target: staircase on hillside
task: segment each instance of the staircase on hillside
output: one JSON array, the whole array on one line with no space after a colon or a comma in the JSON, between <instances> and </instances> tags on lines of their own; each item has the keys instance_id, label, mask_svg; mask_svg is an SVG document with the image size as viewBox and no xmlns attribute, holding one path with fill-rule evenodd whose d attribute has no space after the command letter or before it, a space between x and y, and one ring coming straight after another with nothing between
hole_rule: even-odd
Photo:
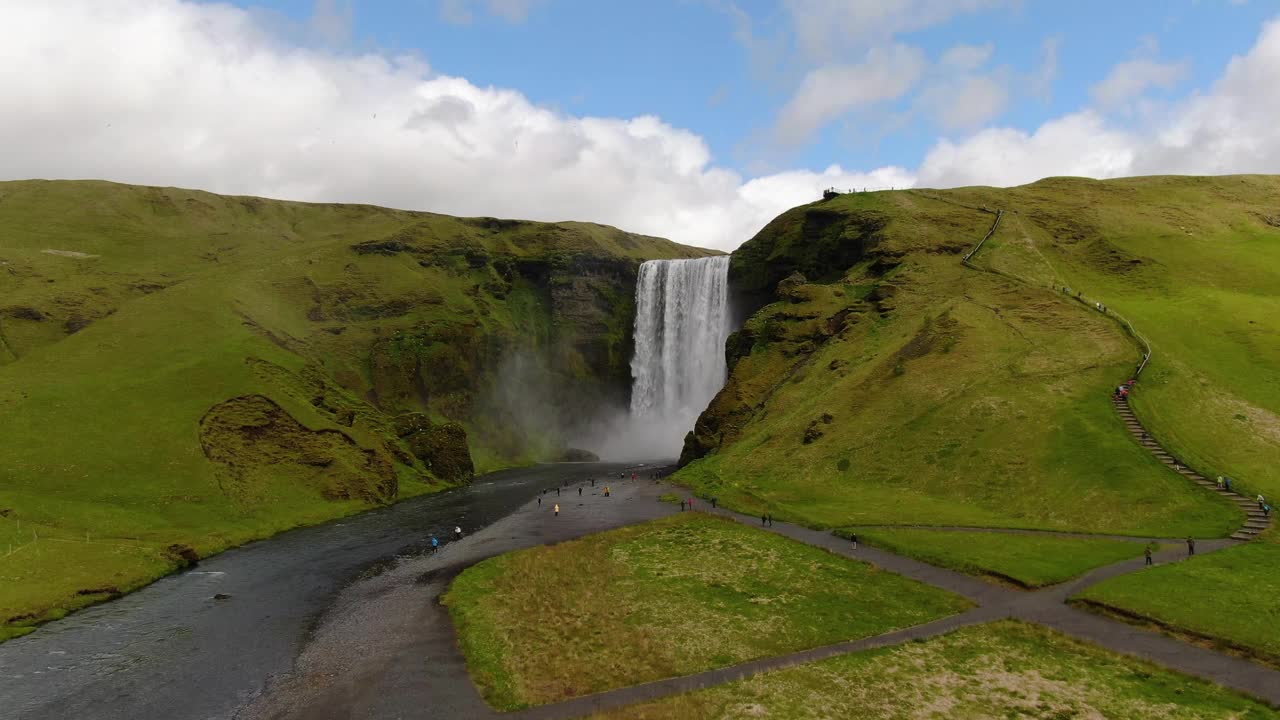
<instances>
[{"instance_id":1,"label":"staircase on hillside","mask_svg":"<svg viewBox=\"0 0 1280 720\"><path fill-rule=\"evenodd\" d=\"M1129 431L1139 443L1164 464L1185 477L1208 490L1224 496L1239 506L1246 515L1246 523L1229 537L1236 540L1251 540L1268 527L1270 521L1258 507L1255 500L1217 486L1216 481L1208 479L1188 468L1162 447L1145 429L1137 419L1129 405L1127 398L1113 396L1113 403Z\"/></svg>"}]
</instances>

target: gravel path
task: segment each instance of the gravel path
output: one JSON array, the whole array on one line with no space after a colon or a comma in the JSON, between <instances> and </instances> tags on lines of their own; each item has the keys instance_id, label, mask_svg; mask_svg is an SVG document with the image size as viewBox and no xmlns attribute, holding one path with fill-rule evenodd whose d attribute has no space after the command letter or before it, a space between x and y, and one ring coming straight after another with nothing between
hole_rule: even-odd
<instances>
[{"instance_id":1,"label":"gravel path","mask_svg":"<svg viewBox=\"0 0 1280 720\"><path fill-rule=\"evenodd\" d=\"M317 629L291 675L277 681L238 716L250 720L288 718L497 718L559 720L716 685L756 674L851 652L934 636L967 625L1010 617L1041 624L1120 653L1135 656L1253 695L1280 708L1280 671L1064 605L1066 597L1101 580L1142 569L1142 557L1096 569L1075 580L1035 592L1012 589L862 544L855 551L849 541L829 533L780 522L763 529L957 593L978 604L976 609L934 622L881 635L634 686L512 713L497 713L484 703L467 673L448 614L436 600L459 571L487 557L527 547L558 542L679 512L673 505L657 500L670 486L645 480L615 484L610 499L588 489L580 502L573 487L562 496L560 517L549 512L556 496L545 497L541 508L535 501L435 556L406 559L381 575L355 583L344 591ZM758 528L759 518L720 509L712 512ZM1154 559L1161 564L1184 559L1184 549L1158 551ZM1198 543L1202 553L1237 544L1225 539Z\"/></svg>"}]
</instances>

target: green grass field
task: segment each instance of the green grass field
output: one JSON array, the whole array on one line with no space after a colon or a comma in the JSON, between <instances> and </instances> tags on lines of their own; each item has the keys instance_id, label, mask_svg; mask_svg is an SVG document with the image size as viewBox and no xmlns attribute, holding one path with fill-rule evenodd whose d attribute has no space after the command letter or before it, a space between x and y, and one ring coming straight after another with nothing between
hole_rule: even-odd
<instances>
[{"instance_id":1,"label":"green grass field","mask_svg":"<svg viewBox=\"0 0 1280 720\"><path fill-rule=\"evenodd\" d=\"M517 424L492 406L489 387L504 348L549 346L583 338L574 320L560 317L547 285L580 281L579 265L595 268L578 295L601 298L611 290L598 268L632 267L643 258L694 255L706 252L601 226L467 219L354 205L308 204L98 182L0 182L0 437L0 629L0 636L147 582L175 568L184 548L203 556L256 538L454 485L458 478L442 478L391 432L390 417L410 410L465 424L480 471L536 459L535 439L505 432ZM269 444L255 445L252 431L237 445L205 429L209 411L246 396L267 397L287 418ZM561 364L587 395L604 382L568 344ZM603 356L623 351L614 326L589 335ZM613 304L630 321L630 299ZM590 322L613 322L602 310Z\"/></svg>"},{"instance_id":2,"label":"green grass field","mask_svg":"<svg viewBox=\"0 0 1280 720\"><path fill-rule=\"evenodd\" d=\"M1245 491L1275 494L1280 482L1280 346L1267 340L1280 330L1280 230L1272 220L1280 177L1243 176L1215 178L1049 179L1020 188L858 193L795 209L778 218L733 256L738 281L769 301L773 284L795 268L810 281L781 291L730 344L735 363L726 386L694 433L704 455L684 468L677 478L733 507L825 528L869 524L952 525L1066 530L1148 536L1224 536L1243 520L1236 510L1159 465L1128 437L1106 398L1113 385L1131 376L1141 350L1120 324L1073 297L1076 289L1127 315L1155 349L1154 361L1135 392L1133 405L1155 435L1180 457L1209 475L1231 474ZM973 262L996 273L963 268L958 258L991 227L993 216L980 207L1005 209L1002 225Z\"/></svg>"},{"instance_id":3,"label":"green grass field","mask_svg":"<svg viewBox=\"0 0 1280 720\"><path fill-rule=\"evenodd\" d=\"M892 720L941 717L962 719L995 718L1134 718L1263 720L1280 717L1280 713L1219 687L1087 645L1038 627L1010 621L966 628L929 640L842 656L804 666L765 673L740 681L594 716L602 720L652 720L671 718L721 719L755 717L785 718L796 720L842 717Z\"/></svg>"},{"instance_id":4,"label":"green grass field","mask_svg":"<svg viewBox=\"0 0 1280 720\"><path fill-rule=\"evenodd\" d=\"M1144 543L1123 540L1062 537L920 529L852 528L839 531L843 537L856 532L859 541L936 565L975 575L993 578L1028 588L1037 588L1065 581L1094 568L1141 556Z\"/></svg>"},{"instance_id":5,"label":"green grass field","mask_svg":"<svg viewBox=\"0 0 1280 720\"><path fill-rule=\"evenodd\" d=\"M499 709L513 709L775 655L918 624L968 609L967 600L767 532L701 513L681 513L665 519L592 536L558 545L516 552L487 560L461 573L442 600L453 616L468 667L487 701Z\"/></svg>"},{"instance_id":6,"label":"green grass field","mask_svg":"<svg viewBox=\"0 0 1280 720\"><path fill-rule=\"evenodd\" d=\"M1280 544L1256 542L1200 556L1182 562L1154 567L1108 580L1087 589L1074 598L1087 604L1158 623L1171 629L1211 639L1280 666L1280 557Z\"/></svg>"}]
</instances>

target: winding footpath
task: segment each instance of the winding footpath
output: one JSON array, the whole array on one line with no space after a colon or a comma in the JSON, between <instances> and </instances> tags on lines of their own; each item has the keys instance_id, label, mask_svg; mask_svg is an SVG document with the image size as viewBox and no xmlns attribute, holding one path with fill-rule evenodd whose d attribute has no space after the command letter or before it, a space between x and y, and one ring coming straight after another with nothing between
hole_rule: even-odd
<instances>
[{"instance_id":1,"label":"winding footpath","mask_svg":"<svg viewBox=\"0 0 1280 720\"><path fill-rule=\"evenodd\" d=\"M1269 527L1270 519L1257 505L1255 501L1223 487L1218 487L1216 480L1210 480L1183 464L1156 441L1142 425L1135 415L1126 397L1113 397L1113 403L1131 435L1146 449L1150 451L1160 462L1194 483L1227 499L1236 505L1244 512L1246 519L1244 525L1230 536L1231 539L1245 541L1253 539Z\"/></svg>"},{"instance_id":2,"label":"winding footpath","mask_svg":"<svg viewBox=\"0 0 1280 720\"><path fill-rule=\"evenodd\" d=\"M455 575L485 557L653 519L676 511L658 497L671 489L665 482L620 483L612 498L602 498L594 488L578 502L565 503L563 517L553 517L534 501L470 539L452 545L445 557L407 559L383 575L353 584L327 614L289 676L281 679L241 713L239 718L384 717L421 716L563 720L722 684L757 674L853 652L937 636L965 626L1010 618L1043 625L1115 652L1143 659L1251 695L1280 709L1280 670L1067 605L1068 598L1099 582L1145 568L1141 557L1094 569L1075 579L1033 592L1010 588L869 546L858 547L828 532L782 523L760 529L861 561L965 597L976 605L969 611L915 627L679 677L664 679L510 713L498 713L485 704L468 674L450 619L437 600ZM1133 438L1173 471L1236 504L1245 515L1245 524L1228 538L1200 541L1200 554L1235 546L1260 534L1270 523L1251 501L1187 468L1163 448L1138 421L1125 398L1112 398L1116 410ZM983 272L969 261L996 231L1004 211L984 209L996 216L991 228L961 262ZM1152 559L1161 564L1183 560L1185 551L1177 547L1156 552ZM981 528L951 528L1017 534L1083 535L1078 533ZM756 518L720 508L711 512L750 526L759 526ZM1138 373L1152 355L1147 345ZM1140 342L1144 342L1127 322L1116 316Z\"/></svg>"},{"instance_id":3,"label":"winding footpath","mask_svg":"<svg viewBox=\"0 0 1280 720\"><path fill-rule=\"evenodd\" d=\"M668 491L688 492L662 482L620 482L609 499L587 486L580 500L571 485L558 518L533 501L479 533L453 544L438 556L406 558L385 573L350 585L324 616L289 675L279 678L235 717L245 720L288 718L411 717L512 718L522 720L564 720L726 683L760 673L817 661L837 655L934 637L965 626L1009 618L1040 624L1119 653L1141 658L1246 693L1280 708L1280 671L1067 605L1067 598L1097 582L1143 569L1142 557L1098 568L1068 582L1031 592L1000 585L862 544L855 550L850 542L831 533L780 522L762 529L964 596L976 606L969 611L911 628L682 676L659 680L514 712L496 712L483 701L469 675L447 612L437 601L455 575L484 558L519 549L563 541L672 514L678 510L657 498ZM759 518L720 508L709 512L758 528ZM1154 554L1159 564L1181 561L1186 551L1176 547ZM1237 545L1237 540L1203 540L1198 551L1203 553Z\"/></svg>"}]
</instances>

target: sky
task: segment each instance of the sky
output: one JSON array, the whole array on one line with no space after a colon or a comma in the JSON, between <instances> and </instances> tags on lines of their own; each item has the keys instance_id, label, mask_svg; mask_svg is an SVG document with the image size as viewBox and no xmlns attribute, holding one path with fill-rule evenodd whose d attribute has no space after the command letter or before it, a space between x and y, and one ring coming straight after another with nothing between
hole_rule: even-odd
<instances>
[{"instance_id":1,"label":"sky","mask_svg":"<svg viewBox=\"0 0 1280 720\"><path fill-rule=\"evenodd\" d=\"M1170 173L1272 173L1280 171L1280 7L1274 0L772 0L235 0L0 0L0 179L91 178L308 201L359 202L453 214L599 222L706 247L732 250L789 207L817 199L823 189L1015 185L1054 175L1106 177Z\"/></svg>"}]
</instances>

